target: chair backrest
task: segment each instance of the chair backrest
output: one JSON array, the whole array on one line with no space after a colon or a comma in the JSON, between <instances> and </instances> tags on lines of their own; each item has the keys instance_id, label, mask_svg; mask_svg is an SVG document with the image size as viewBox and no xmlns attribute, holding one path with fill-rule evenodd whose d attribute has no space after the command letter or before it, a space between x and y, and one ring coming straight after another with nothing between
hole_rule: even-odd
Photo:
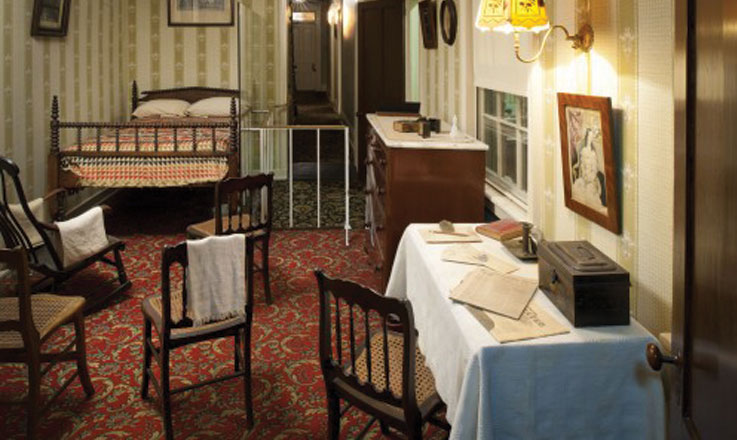
<instances>
[{"instance_id":1,"label":"chair backrest","mask_svg":"<svg viewBox=\"0 0 737 440\"><path fill-rule=\"evenodd\" d=\"M63 266L60 256L56 253L52 241L31 210L25 195L19 176L19 168L12 160L0 156L0 229L6 248L23 247L30 256L33 263L40 264L36 249L11 208L11 197L14 197L31 225L42 239L47 250L57 268L62 268ZM10 186L13 191L8 191Z\"/></svg>"},{"instance_id":2,"label":"chair backrest","mask_svg":"<svg viewBox=\"0 0 737 440\"><path fill-rule=\"evenodd\" d=\"M185 241L173 246L165 246L163 251L161 267L162 309L162 333L168 337L171 329L178 328L191 327L193 323L192 319L187 316L187 271L188 263L187 242ZM172 297L175 292L172 283L172 268L178 264L181 269L181 303L182 307L181 314L181 320L174 322L172 318ZM249 256L253 254L252 250L253 244L252 240L246 236L246 258L249 259L246 269L248 273L246 308L248 314L252 308L253 300L252 265Z\"/></svg>"},{"instance_id":3,"label":"chair backrest","mask_svg":"<svg viewBox=\"0 0 737 440\"><path fill-rule=\"evenodd\" d=\"M236 233L248 233L262 230L269 234L272 224L273 200L273 173L225 179L217 183L215 189L215 231L216 235ZM246 225L244 222L246 214L248 216Z\"/></svg>"},{"instance_id":4,"label":"chair backrest","mask_svg":"<svg viewBox=\"0 0 737 440\"><path fill-rule=\"evenodd\" d=\"M30 350L40 345L40 336L34 324L32 313L28 261L27 252L19 246L12 249L0 248L0 264L3 268L2 277L0 281L1 296L14 296L18 298L18 319L0 320L0 332L10 331L19 332L23 339L25 348Z\"/></svg>"},{"instance_id":5,"label":"chair backrest","mask_svg":"<svg viewBox=\"0 0 737 440\"><path fill-rule=\"evenodd\" d=\"M319 345L321 366L326 384L338 379L358 392L372 399L403 408L406 419L410 420L419 416L415 385L416 339L412 309L410 303L399 299L386 297L353 282L329 278L319 271L315 271L320 291L320 314ZM391 361L390 337L402 339L401 376L392 370ZM401 378L401 396L395 395L391 389L397 389L397 376ZM367 399L364 406L372 406Z\"/></svg>"}]
</instances>

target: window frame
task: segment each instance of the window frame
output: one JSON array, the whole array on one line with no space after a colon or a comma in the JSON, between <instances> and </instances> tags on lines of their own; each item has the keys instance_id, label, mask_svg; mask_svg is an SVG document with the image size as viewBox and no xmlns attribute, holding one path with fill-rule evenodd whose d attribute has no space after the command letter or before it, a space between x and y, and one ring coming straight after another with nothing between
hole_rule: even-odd
<instances>
[{"instance_id":1,"label":"window frame","mask_svg":"<svg viewBox=\"0 0 737 440\"><path fill-rule=\"evenodd\" d=\"M485 159L485 182L499 192L511 198L518 204L526 209L528 205L527 201L529 189L529 176L526 169L527 163L522 163L523 155L529 163L529 104L522 105L522 100L529 100L526 96L518 95L485 88L477 86L477 130L477 139L485 141L486 122L493 124L496 137L497 171L491 170L487 165ZM503 127L514 130L516 139L515 159L515 168L516 181L504 176L504 140ZM504 118L503 111L504 95L516 97L518 103L515 107L515 120L511 122ZM497 97L494 101L495 111L489 112L486 106L486 93L495 93ZM527 115L524 115L527 126L523 125L523 117L522 110L524 106L527 110ZM524 190L522 180L524 176L527 180L524 184Z\"/></svg>"}]
</instances>

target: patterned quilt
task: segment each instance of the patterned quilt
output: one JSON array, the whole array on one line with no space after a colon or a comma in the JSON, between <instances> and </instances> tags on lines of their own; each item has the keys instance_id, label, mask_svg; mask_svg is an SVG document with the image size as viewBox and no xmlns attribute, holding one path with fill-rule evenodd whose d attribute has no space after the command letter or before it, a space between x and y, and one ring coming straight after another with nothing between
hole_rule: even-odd
<instances>
[{"instance_id":1,"label":"patterned quilt","mask_svg":"<svg viewBox=\"0 0 737 440\"><path fill-rule=\"evenodd\" d=\"M145 156L126 155L122 156L76 156L70 153L81 150L78 143L62 149L61 166L62 171L71 172L77 177L80 186L113 188L118 187L168 187L219 181L228 173L228 160L226 156L199 156L195 157ZM152 128L143 126L138 128L138 135L135 128L121 129L117 139L114 131L106 131L100 135L100 151L107 153L115 152L117 143L121 152L175 152L191 152L196 143L196 150L203 153L215 151L222 153L227 152L230 144L230 130L226 128L177 128L175 141L175 130L171 128ZM96 152L98 143L96 136L82 141L81 152Z\"/></svg>"}]
</instances>

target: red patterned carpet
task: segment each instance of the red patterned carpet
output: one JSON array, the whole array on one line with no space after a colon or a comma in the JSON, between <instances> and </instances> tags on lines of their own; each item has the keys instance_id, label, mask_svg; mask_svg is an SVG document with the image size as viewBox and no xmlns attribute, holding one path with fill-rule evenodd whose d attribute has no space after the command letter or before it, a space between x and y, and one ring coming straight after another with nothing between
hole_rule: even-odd
<instances>
[{"instance_id":1,"label":"red patterned carpet","mask_svg":"<svg viewBox=\"0 0 737 440\"><path fill-rule=\"evenodd\" d=\"M253 367L255 426L251 432L245 432L242 381L236 379L175 395L173 399L173 423L176 438L241 439L326 438L326 402L317 351L318 311L317 290L312 270L319 267L330 275L352 279L375 288L379 280L363 251L363 234L353 233L350 247L344 247L342 230L321 231L277 231L272 238L272 288L275 300L273 306L266 305L258 277L253 333ZM125 216L117 215L108 223L108 230L127 241L124 259L133 288L86 319L88 362L96 394L87 401L77 380L55 402L44 418L41 430L42 438L89 439L158 439L162 434L162 423L155 398L145 401L139 397L142 350L142 331L141 302L144 297L159 293L161 248L184 239L182 232L194 213L166 208L154 210L139 206L136 211L124 206ZM223 339L178 350L172 357L174 386L191 383L232 371L233 339ZM26 387L25 368L21 365L1 365L0 370L0 400L23 398ZM25 438L25 409L19 406L0 406L0 439ZM107 288L104 282L112 275L111 271L88 270L67 284L63 291L88 296ZM44 379L43 395L49 397L73 370L73 362L56 367ZM354 438L368 419L353 409L342 421L342 438ZM47 347L59 347L61 337L48 342ZM368 438L381 437L375 426ZM73 332L66 327L61 333L67 339Z\"/></svg>"}]
</instances>

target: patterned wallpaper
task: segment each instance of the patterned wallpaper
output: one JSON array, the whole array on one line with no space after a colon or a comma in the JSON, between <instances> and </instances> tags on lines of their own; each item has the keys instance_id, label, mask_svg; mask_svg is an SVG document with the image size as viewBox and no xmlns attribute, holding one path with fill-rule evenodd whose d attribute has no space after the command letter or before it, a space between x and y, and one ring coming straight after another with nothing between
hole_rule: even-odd
<instances>
[{"instance_id":1,"label":"patterned wallpaper","mask_svg":"<svg viewBox=\"0 0 737 440\"><path fill-rule=\"evenodd\" d=\"M2 153L14 159L21 166L25 187L29 197L41 196L46 190L46 158L49 146L49 116L51 96L59 95L62 120L93 120L116 121L125 119L130 111L130 83L136 79L140 90L194 85L238 88L238 44L236 27L168 28L166 0L76 0L72 2L68 34L65 38L31 38L30 27L33 1L2 0L0 11L2 27L0 82L3 88L0 110L0 136ZM245 101L255 108L274 108L286 100L286 68L280 61L280 23L283 17L275 0L241 0L241 8L243 65L241 82Z\"/></svg>"},{"instance_id":2,"label":"patterned wallpaper","mask_svg":"<svg viewBox=\"0 0 737 440\"><path fill-rule=\"evenodd\" d=\"M627 269L631 275L631 311L636 318L655 334L670 330L672 297L673 173L673 143L672 62L672 2L665 0L638 3L634 0L604 1L573 0L555 3L548 12L552 21L574 29L578 23L591 22L596 33L594 49L590 54L576 54L558 34L552 39L534 72L539 84L528 85L530 94L530 185L528 208L534 222L540 226L547 238L560 240L575 239L588 240ZM588 94L611 97L615 111L615 147L619 150L623 234L615 235L566 208L564 204L556 92ZM473 59L464 60L473 39L463 36L451 49L441 42L438 50L422 50L420 66L423 111L448 119L458 113L467 132L475 132L475 98L474 79L465 79L460 71L473 71ZM469 2L461 2L460 26L472 28L475 12Z\"/></svg>"},{"instance_id":3,"label":"patterned wallpaper","mask_svg":"<svg viewBox=\"0 0 737 440\"><path fill-rule=\"evenodd\" d=\"M0 83L2 87L2 104L0 108L1 154L10 157L20 166L24 185L28 197L42 196L46 189L46 158L49 147L49 124L51 97L59 94L62 119L89 119L120 120L125 113L121 104L125 99L121 88L109 85L121 83L122 62L120 57L122 24L118 19L122 11L122 1L74 0L71 5L68 35L64 38L31 38L30 30L33 1L2 0L0 8L0 21L2 25L2 40L0 46L3 66L0 70Z\"/></svg>"}]
</instances>

